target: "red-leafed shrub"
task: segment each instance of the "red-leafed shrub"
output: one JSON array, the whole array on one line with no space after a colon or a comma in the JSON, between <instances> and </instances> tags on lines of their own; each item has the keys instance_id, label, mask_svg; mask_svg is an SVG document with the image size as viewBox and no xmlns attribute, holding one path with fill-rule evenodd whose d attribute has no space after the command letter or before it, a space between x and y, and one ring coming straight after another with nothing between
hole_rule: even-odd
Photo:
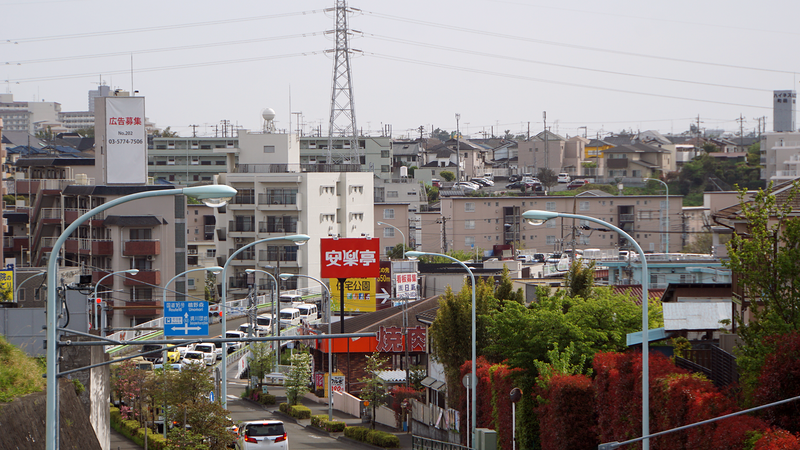
<instances>
[{"instance_id":1,"label":"red-leafed shrub","mask_svg":"<svg viewBox=\"0 0 800 450\"><path fill-rule=\"evenodd\" d=\"M400 428L404 413L410 412L410 403L411 399L419 400L423 400L425 394L421 391L417 391L413 387L397 386L391 390L392 401L391 406L395 413L395 417L398 428Z\"/></svg>"},{"instance_id":2,"label":"red-leafed shrub","mask_svg":"<svg viewBox=\"0 0 800 450\"><path fill-rule=\"evenodd\" d=\"M769 347L774 347L775 351L767 356L758 381L758 386L754 394L755 404L765 404L800 395L800 331L785 334L772 336L767 339ZM795 433L800 432L800 406L796 401L764 409L764 417L770 424L775 425Z\"/></svg>"},{"instance_id":3,"label":"red-leafed shrub","mask_svg":"<svg viewBox=\"0 0 800 450\"><path fill-rule=\"evenodd\" d=\"M540 423L540 436L542 450L563 450L596 448L599 443L594 425L595 421L595 392L591 379L583 375L552 375L546 388L541 388L537 390L541 400L536 412Z\"/></svg>"},{"instance_id":4,"label":"red-leafed shrub","mask_svg":"<svg viewBox=\"0 0 800 450\"><path fill-rule=\"evenodd\" d=\"M754 447L754 450L800 450L800 439L798 439L797 435L782 429L772 428L764 432L760 439L757 440Z\"/></svg>"},{"instance_id":5,"label":"red-leafed shrub","mask_svg":"<svg viewBox=\"0 0 800 450\"><path fill-rule=\"evenodd\" d=\"M477 390L477 427L493 429L498 433L498 448L508 450L512 449L512 408L509 393L514 386L513 379L523 369L511 369L503 364L491 364L482 357L476 359ZM466 408L467 395L472 402L471 394L462 386L458 387L464 391L460 405L460 428L462 435L462 444L466 444L466 435L470 430L466 427L467 420L471 420L471 411ZM461 377L471 373L471 361L467 361L460 368Z\"/></svg>"}]
</instances>

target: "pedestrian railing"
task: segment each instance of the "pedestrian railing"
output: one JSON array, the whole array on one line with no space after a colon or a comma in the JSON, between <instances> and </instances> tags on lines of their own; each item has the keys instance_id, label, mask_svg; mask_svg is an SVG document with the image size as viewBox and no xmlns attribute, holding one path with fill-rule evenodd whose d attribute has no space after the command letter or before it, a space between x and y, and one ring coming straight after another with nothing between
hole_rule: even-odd
<instances>
[{"instance_id":1,"label":"pedestrian railing","mask_svg":"<svg viewBox=\"0 0 800 450\"><path fill-rule=\"evenodd\" d=\"M459 444L452 443L435 440L418 436L412 436L412 450L470 450L470 448Z\"/></svg>"}]
</instances>

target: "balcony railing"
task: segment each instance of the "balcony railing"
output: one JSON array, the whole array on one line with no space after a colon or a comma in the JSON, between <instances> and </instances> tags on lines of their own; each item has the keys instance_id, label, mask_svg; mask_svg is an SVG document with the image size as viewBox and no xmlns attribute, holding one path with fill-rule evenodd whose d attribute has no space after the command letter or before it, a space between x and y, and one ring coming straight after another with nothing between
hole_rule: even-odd
<instances>
[{"instance_id":1,"label":"balcony railing","mask_svg":"<svg viewBox=\"0 0 800 450\"><path fill-rule=\"evenodd\" d=\"M633 222L634 220L634 214L620 214L619 218L620 222Z\"/></svg>"},{"instance_id":2,"label":"balcony railing","mask_svg":"<svg viewBox=\"0 0 800 450\"><path fill-rule=\"evenodd\" d=\"M130 240L124 242L123 249L123 256L137 256L160 255L160 241L156 240Z\"/></svg>"},{"instance_id":3,"label":"balcony railing","mask_svg":"<svg viewBox=\"0 0 800 450\"><path fill-rule=\"evenodd\" d=\"M229 232L255 232L255 227L254 220L249 221L229 221ZM251 215L250 219L254 219Z\"/></svg>"},{"instance_id":4,"label":"balcony railing","mask_svg":"<svg viewBox=\"0 0 800 450\"><path fill-rule=\"evenodd\" d=\"M126 286L145 286L160 285L161 283L160 270L141 270L135 275L127 275L123 283Z\"/></svg>"}]
</instances>

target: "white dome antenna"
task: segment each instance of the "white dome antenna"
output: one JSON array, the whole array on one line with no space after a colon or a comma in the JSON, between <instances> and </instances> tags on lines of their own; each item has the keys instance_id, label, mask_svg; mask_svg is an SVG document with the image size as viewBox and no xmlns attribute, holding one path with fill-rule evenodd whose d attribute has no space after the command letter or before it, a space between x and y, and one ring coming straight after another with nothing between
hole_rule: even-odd
<instances>
[{"instance_id":1,"label":"white dome antenna","mask_svg":"<svg viewBox=\"0 0 800 450\"><path fill-rule=\"evenodd\" d=\"M263 133L275 133L276 131L274 121L276 115L275 111L271 108L267 108L262 110L261 114L263 121Z\"/></svg>"}]
</instances>

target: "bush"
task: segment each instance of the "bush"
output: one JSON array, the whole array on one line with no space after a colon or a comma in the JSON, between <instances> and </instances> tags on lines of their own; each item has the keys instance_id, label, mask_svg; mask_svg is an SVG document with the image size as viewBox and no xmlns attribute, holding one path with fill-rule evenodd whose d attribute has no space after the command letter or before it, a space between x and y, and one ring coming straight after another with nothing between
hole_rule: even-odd
<instances>
[{"instance_id":1,"label":"bush","mask_svg":"<svg viewBox=\"0 0 800 450\"><path fill-rule=\"evenodd\" d=\"M289 408L288 403L283 402L285 403L280 403L279 407L279 411L285 414L289 414Z\"/></svg>"},{"instance_id":2,"label":"bush","mask_svg":"<svg viewBox=\"0 0 800 450\"><path fill-rule=\"evenodd\" d=\"M297 419L307 419L311 417L311 409L302 405L294 405L289 408L289 415Z\"/></svg>"},{"instance_id":3,"label":"bush","mask_svg":"<svg viewBox=\"0 0 800 450\"><path fill-rule=\"evenodd\" d=\"M337 421L330 421L326 418L329 416L322 414L324 415L317 415L311 416L311 425L329 432L340 432L344 430L346 426L345 422Z\"/></svg>"},{"instance_id":4,"label":"bush","mask_svg":"<svg viewBox=\"0 0 800 450\"><path fill-rule=\"evenodd\" d=\"M111 424L119 424L121 420L121 414L119 408L115 407L111 407L110 410L110 420Z\"/></svg>"},{"instance_id":5,"label":"bush","mask_svg":"<svg viewBox=\"0 0 800 450\"><path fill-rule=\"evenodd\" d=\"M366 436L366 442L370 444L386 448L394 448L399 447L399 439L396 435L389 433L381 431L375 430L370 430Z\"/></svg>"},{"instance_id":6,"label":"bush","mask_svg":"<svg viewBox=\"0 0 800 450\"><path fill-rule=\"evenodd\" d=\"M363 442L365 442L365 438L367 434L370 430L368 428L355 426L356 427L346 427L344 431L344 435L349 438Z\"/></svg>"}]
</instances>

